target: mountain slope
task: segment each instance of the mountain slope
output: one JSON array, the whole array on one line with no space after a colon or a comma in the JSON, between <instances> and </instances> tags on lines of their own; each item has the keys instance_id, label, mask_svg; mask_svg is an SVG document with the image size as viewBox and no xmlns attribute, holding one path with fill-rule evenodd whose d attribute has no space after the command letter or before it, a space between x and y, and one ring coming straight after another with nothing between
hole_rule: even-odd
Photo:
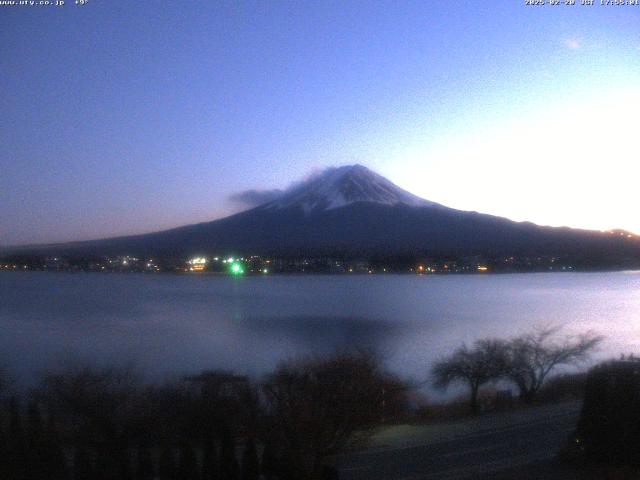
<instances>
[{"instance_id":1,"label":"mountain slope","mask_svg":"<svg viewBox=\"0 0 640 480\"><path fill-rule=\"evenodd\" d=\"M592 231L537 226L528 222L520 223L489 215L460 211L418 198L364 167L358 165L328 170L290 190L274 201L223 219L149 234L40 248L41 252L61 251L85 254L156 255L190 255L198 253L228 253L294 255L344 254L351 256L422 254L456 256L479 255L545 255L570 256L591 259L600 264L622 265L640 263L640 242L635 238Z\"/></svg>"}]
</instances>

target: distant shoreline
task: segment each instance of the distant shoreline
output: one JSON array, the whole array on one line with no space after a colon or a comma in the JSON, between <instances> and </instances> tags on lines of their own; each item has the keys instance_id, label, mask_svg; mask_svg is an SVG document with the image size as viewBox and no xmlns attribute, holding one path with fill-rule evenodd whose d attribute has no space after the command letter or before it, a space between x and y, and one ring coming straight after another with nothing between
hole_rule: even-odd
<instances>
[{"instance_id":1,"label":"distant shoreline","mask_svg":"<svg viewBox=\"0 0 640 480\"><path fill-rule=\"evenodd\" d=\"M358 277L407 276L421 277L476 276L494 276L517 275L548 274L582 274L617 273L640 274L640 269L575 269L562 271L560 270L502 271L476 272L435 272L426 274L410 272L392 272L366 273L361 272L343 273L321 272L275 272L266 274L262 273L247 273L240 275L235 275L223 272L180 272L168 271L154 272L132 271L100 271L78 270L48 270L26 269L10 269L0 268L0 272L23 273L81 274L120 275L155 276L206 277L250 278L285 277L311 277L315 276L326 277Z\"/></svg>"}]
</instances>

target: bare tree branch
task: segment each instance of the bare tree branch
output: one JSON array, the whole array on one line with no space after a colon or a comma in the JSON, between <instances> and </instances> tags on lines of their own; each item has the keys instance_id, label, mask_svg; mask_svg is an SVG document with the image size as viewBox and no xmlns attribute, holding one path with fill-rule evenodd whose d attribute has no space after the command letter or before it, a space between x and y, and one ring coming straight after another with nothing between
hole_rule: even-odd
<instances>
[{"instance_id":1,"label":"bare tree branch","mask_svg":"<svg viewBox=\"0 0 640 480\"><path fill-rule=\"evenodd\" d=\"M532 401L550 373L558 366L580 363L586 359L604 338L592 332L587 332L576 337L566 337L558 339L559 327L546 327L512 339L508 345L508 372L507 377L512 380L519 389L521 399L526 402Z\"/></svg>"},{"instance_id":2,"label":"bare tree branch","mask_svg":"<svg viewBox=\"0 0 640 480\"><path fill-rule=\"evenodd\" d=\"M396 377L382 370L375 355L363 352L356 354L340 354L330 358L294 361L283 364L267 378L263 388L266 403L267 417L271 421L270 442L279 445L286 454L288 462L295 471L294 478L314 478L322 464L323 459L367 437L386 415L404 405L405 387Z\"/></svg>"}]
</instances>

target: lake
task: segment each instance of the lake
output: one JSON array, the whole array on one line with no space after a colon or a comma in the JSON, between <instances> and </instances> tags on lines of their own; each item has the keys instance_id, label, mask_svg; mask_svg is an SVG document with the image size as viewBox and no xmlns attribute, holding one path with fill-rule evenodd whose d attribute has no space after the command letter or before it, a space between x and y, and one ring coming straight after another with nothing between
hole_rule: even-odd
<instances>
[{"instance_id":1,"label":"lake","mask_svg":"<svg viewBox=\"0 0 640 480\"><path fill-rule=\"evenodd\" d=\"M539 326L562 325L566 335L592 330L607 337L596 357L600 358L640 351L640 272L488 275L255 276L239 277L196 275L180 275L19 272L0 272L0 361L24 383L33 382L44 370L76 363L132 363L155 379L209 368L224 368L258 377L282 360L309 352L322 353L342 348L369 347L383 352L388 367L417 382L426 379L432 361L463 343L487 336L509 337Z\"/></svg>"}]
</instances>

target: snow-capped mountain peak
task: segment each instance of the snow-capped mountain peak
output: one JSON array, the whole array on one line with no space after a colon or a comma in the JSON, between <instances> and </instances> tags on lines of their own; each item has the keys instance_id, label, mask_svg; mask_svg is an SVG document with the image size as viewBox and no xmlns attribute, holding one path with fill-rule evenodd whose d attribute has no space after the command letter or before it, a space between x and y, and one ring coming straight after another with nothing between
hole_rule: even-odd
<instances>
[{"instance_id":1,"label":"snow-capped mountain peak","mask_svg":"<svg viewBox=\"0 0 640 480\"><path fill-rule=\"evenodd\" d=\"M306 213L334 209L358 202L367 202L388 205L395 205L402 204L410 206L422 207L426 206L441 207L441 205L420 198L402 189L383 177L361 165L352 165L339 167L329 168L284 193L283 196L263 206L263 208L276 209L300 208Z\"/></svg>"}]
</instances>

